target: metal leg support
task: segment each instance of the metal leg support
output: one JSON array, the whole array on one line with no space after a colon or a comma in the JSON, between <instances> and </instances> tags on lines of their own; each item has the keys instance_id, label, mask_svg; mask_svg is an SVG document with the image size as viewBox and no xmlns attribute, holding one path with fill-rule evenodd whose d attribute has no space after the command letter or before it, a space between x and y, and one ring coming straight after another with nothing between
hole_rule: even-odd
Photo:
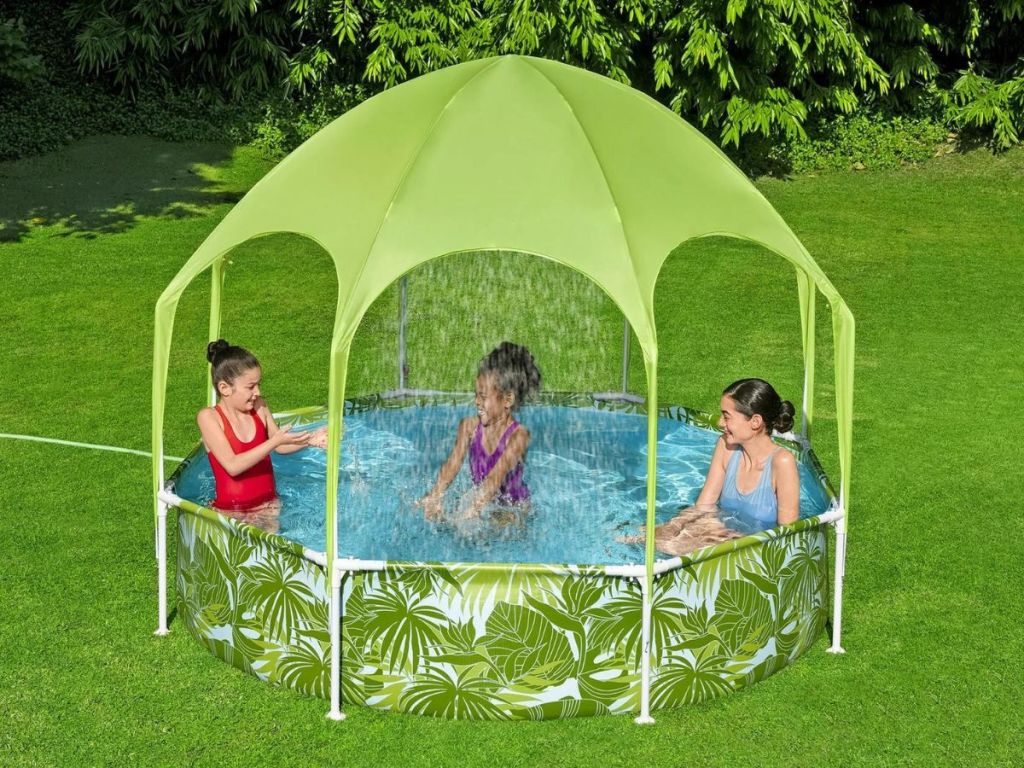
<instances>
[{"instance_id":1,"label":"metal leg support","mask_svg":"<svg viewBox=\"0 0 1024 768\"><path fill-rule=\"evenodd\" d=\"M154 633L158 636L165 636L169 634L169 630L167 626L167 562L166 531L167 505L161 500L158 504L158 521L156 535L156 553L158 572L158 627Z\"/></svg>"},{"instance_id":2,"label":"metal leg support","mask_svg":"<svg viewBox=\"0 0 1024 768\"><path fill-rule=\"evenodd\" d=\"M331 670L330 682L331 688L330 696L331 702L327 718L336 721L342 721L346 717L340 708L341 669L340 665L341 639L341 586L345 571L335 566L331 586L330 614Z\"/></svg>"},{"instance_id":3,"label":"metal leg support","mask_svg":"<svg viewBox=\"0 0 1024 768\"><path fill-rule=\"evenodd\" d=\"M641 668L641 699L639 716L635 718L634 723L641 725L653 724L655 720L651 717L649 708L650 696L650 656L651 620L650 599L646 575L638 579L641 588L642 606L642 645Z\"/></svg>"},{"instance_id":4,"label":"metal leg support","mask_svg":"<svg viewBox=\"0 0 1024 768\"><path fill-rule=\"evenodd\" d=\"M845 521L841 519L836 523L836 542L834 588L834 594L832 642L827 651L834 654L842 654L846 652L841 645L842 600L843 590L843 582L845 571L846 543Z\"/></svg>"}]
</instances>

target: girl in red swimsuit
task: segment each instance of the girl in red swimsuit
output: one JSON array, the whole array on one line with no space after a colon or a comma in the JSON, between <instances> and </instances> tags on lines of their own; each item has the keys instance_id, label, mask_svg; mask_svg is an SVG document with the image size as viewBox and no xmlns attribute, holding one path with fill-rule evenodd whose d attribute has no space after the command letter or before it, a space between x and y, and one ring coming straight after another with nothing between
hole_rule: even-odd
<instances>
[{"instance_id":1,"label":"girl in red swimsuit","mask_svg":"<svg viewBox=\"0 0 1024 768\"><path fill-rule=\"evenodd\" d=\"M292 453L312 444L323 446L325 436L322 431L291 431L290 427L278 427L260 394L261 370L258 360L248 351L220 339L207 345L207 357L211 365L212 380L219 397L216 406L202 409L197 416L197 422L214 473L216 493L212 506L218 510L273 532L277 532L279 507L270 455L274 451L280 454Z\"/></svg>"}]
</instances>

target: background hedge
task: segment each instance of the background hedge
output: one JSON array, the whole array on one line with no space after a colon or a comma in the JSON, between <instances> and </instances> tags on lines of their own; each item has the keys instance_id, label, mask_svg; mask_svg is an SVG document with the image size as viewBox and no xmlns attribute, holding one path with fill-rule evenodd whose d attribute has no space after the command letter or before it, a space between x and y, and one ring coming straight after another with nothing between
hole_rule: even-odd
<instances>
[{"instance_id":1,"label":"background hedge","mask_svg":"<svg viewBox=\"0 0 1024 768\"><path fill-rule=\"evenodd\" d=\"M272 155L287 152L331 119L372 93L418 75L464 60L504 53L539 55L587 68L645 90L706 131L752 172L915 162L941 150L948 132L1001 149L1019 143L1024 129L1024 0L953 0L944 3L823 0L283 0L69 0L44 4L10 0L0 21L0 158L45 151L79 136L97 132L142 133L182 140L217 138L256 143Z\"/></svg>"}]
</instances>

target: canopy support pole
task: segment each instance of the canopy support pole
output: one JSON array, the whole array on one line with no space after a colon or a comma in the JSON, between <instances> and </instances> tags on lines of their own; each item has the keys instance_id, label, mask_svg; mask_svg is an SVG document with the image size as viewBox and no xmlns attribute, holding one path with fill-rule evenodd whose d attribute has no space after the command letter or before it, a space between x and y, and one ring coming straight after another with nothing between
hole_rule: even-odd
<instances>
[{"instance_id":1,"label":"canopy support pole","mask_svg":"<svg viewBox=\"0 0 1024 768\"><path fill-rule=\"evenodd\" d=\"M221 313L224 279L225 257L221 256L214 261L211 268L211 292L209 330L209 341L213 342L220 338L221 328ZM218 393L211 379L208 384L208 404L212 407L216 405Z\"/></svg>"},{"instance_id":2,"label":"canopy support pole","mask_svg":"<svg viewBox=\"0 0 1024 768\"><path fill-rule=\"evenodd\" d=\"M658 432L657 351L649 354L645 352L645 362L648 388L647 397L648 424L647 501L645 554L645 574L641 581L642 617L641 688L640 715L634 720L638 724L650 724L654 722L650 714L650 694L651 638L650 628L651 614L651 603L654 579L654 543L656 500L656 471Z\"/></svg>"},{"instance_id":3,"label":"canopy support pole","mask_svg":"<svg viewBox=\"0 0 1024 768\"><path fill-rule=\"evenodd\" d=\"M350 338L339 344L338 319L342 311L340 295L330 361L328 401L328 432L325 512L327 575L331 590L328 619L331 647L331 707L327 715L329 719L339 721L345 718L340 708L341 666L341 619L342 605L341 586L344 575L350 570L338 561L337 518L341 441L343 426L343 411Z\"/></svg>"},{"instance_id":4,"label":"canopy support pole","mask_svg":"<svg viewBox=\"0 0 1024 768\"><path fill-rule=\"evenodd\" d=\"M646 574L637 578L641 590L642 608L642 648L641 671L641 697L640 714L635 718L634 722L639 725L655 724L655 720L650 714L650 648L651 626L651 603Z\"/></svg>"},{"instance_id":5,"label":"canopy support pole","mask_svg":"<svg viewBox=\"0 0 1024 768\"><path fill-rule=\"evenodd\" d=\"M799 297L804 371L801 414L800 438L805 445L808 441L813 414L813 399L815 376L815 317L816 287L811 278L804 270L797 269L798 293Z\"/></svg>"},{"instance_id":6,"label":"canopy support pole","mask_svg":"<svg viewBox=\"0 0 1024 768\"><path fill-rule=\"evenodd\" d=\"M831 644L827 651L834 654L844 654L845 650L841 644L842 608L843 585L845 573L846 545L846 519L845 514L835 522L836 544L834 569L833 618Z\"/></svg>"},{"instance_id":7,"label":"canopy support pole","mask_svg":"<svg viewBox=\"0 0 1024 768\"><path fill-rule=\"evenodd\" d=\"M331 595L329 609L331 655L330 682L330 710L326 717L335 721L343 721L346 717L340 708L341 668L341 614L342 608L341 591L342 581L347 572L335 564L331 578Z\"/></svg>"},{"instance_id":8,"label":"canopy support pole","mask_svg":"<svg viewBox=\"0 0 1024 768\"><path fill-rule=\"evenodd\" d=\"M157 505L156 554L158 573L158 627L153 634L164 637L170 633L167 624L167 569L166 534L167 504L158 499ZM161 477L161 486L164 484Z\"/></svg>"},{"instance_id":9,"label":"canopy support pole","mask_svg":"<svg viewBox=\"0 0 1024 768\"><path fill-rule=\"evenodd\" d=\"M622 394L628 393L628 379L629 365L630 339L631 331L628 319L624 320L623 343L622 380Z\"/></svg>"},{"instance_id":10,"label":"canopy support pole","mask_svg":"<svg viewBox=\"0 0 1024 768\"><path fill-rule=\"evenodd\" d=\"M407 314L407 276L403 276L399 282L400 298L398 339L398 391L406 390L407 380L406 334Z\"/></svg>"}]
</instances>

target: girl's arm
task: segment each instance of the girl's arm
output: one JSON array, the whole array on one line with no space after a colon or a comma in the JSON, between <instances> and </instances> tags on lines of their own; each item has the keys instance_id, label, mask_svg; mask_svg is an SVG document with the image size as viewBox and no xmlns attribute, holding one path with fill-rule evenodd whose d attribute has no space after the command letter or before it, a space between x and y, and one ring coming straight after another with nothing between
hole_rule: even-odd
<instances>
[{"instance_id":1,"label":"girl's arm","mask_svg":"<svg viewBox=\"0 0 1024 768\"><path fill-rule=\"evenodd\" d=\"M779 525L795 522L799 517L799 474L794 456L788 450L782 449L775 456L773 460L773 482L778 504L778 514L777 521Z\"/></svg>"},{"instance_id":2,"label":"girl's arm","mask_svg":"<svg viewBox=\"0 0 1024 768\"><path fill-rule=\"evenodd\" d=\"M257 403L258 415L267 426L268 440L283 432L289 436L273 450L280 455L290 454L300 450L308 445L313 435L313 432L302 430L290 434L291 427L281 428L277 425L265 401L261 397Z\"/></svg>"},{"instance_id":3,"label":"girl's arm","mask_svg":"<svg viewBox=\"0 0 1024 768\"><path fill-rule=\"evenodd\" d=\"M465 418L460 422L455 443L449 456L440 469L437 480L431 490L415 503L423 508L429 517L440 517L440 500L446 490L460 470L472 438L476 417L471 416Z\"/></svg>"},{"instance_id":4,"label":"girl's arm","mask_svg":"<svg viewBox=\"0 0 1024 768\"><path fill-rule=\"evenodd\" d=\"M725 438L720 436L716 444L707 477L701 492L694 506L699 507L717 505L724 486L727 465L731 452L726 445Z\"/></svg>"},{"instance_id":5,"label":"girl's arm","mask_svg":"<svg viewBox=\"0 0 1024 768\"><path fill-rule=\"evenodd\" d=\"M524 457L528 448L530 437L526 428L521 425L512 433L508 440L505 451L480 485L471 508L469 514L479 514L483 507L495 497L499 491L502 483L506 477Z\"/></svg>"},{"instance_id":6,"label":"girl's arm","mask_svg":"<svg viewBox=\"0 0 1024 768\"><path fill-rule=\"evenodd\" d=\"M288 428L276 429L274 436L244 453L234 454L219 418L213 408L205 408L197 414L197 421L203 442L208 452L212 453L232 478L254 466L279 446L300 442L304 445L306 438L300 434L291 434Z\"/></svg>"}]
</instances>

